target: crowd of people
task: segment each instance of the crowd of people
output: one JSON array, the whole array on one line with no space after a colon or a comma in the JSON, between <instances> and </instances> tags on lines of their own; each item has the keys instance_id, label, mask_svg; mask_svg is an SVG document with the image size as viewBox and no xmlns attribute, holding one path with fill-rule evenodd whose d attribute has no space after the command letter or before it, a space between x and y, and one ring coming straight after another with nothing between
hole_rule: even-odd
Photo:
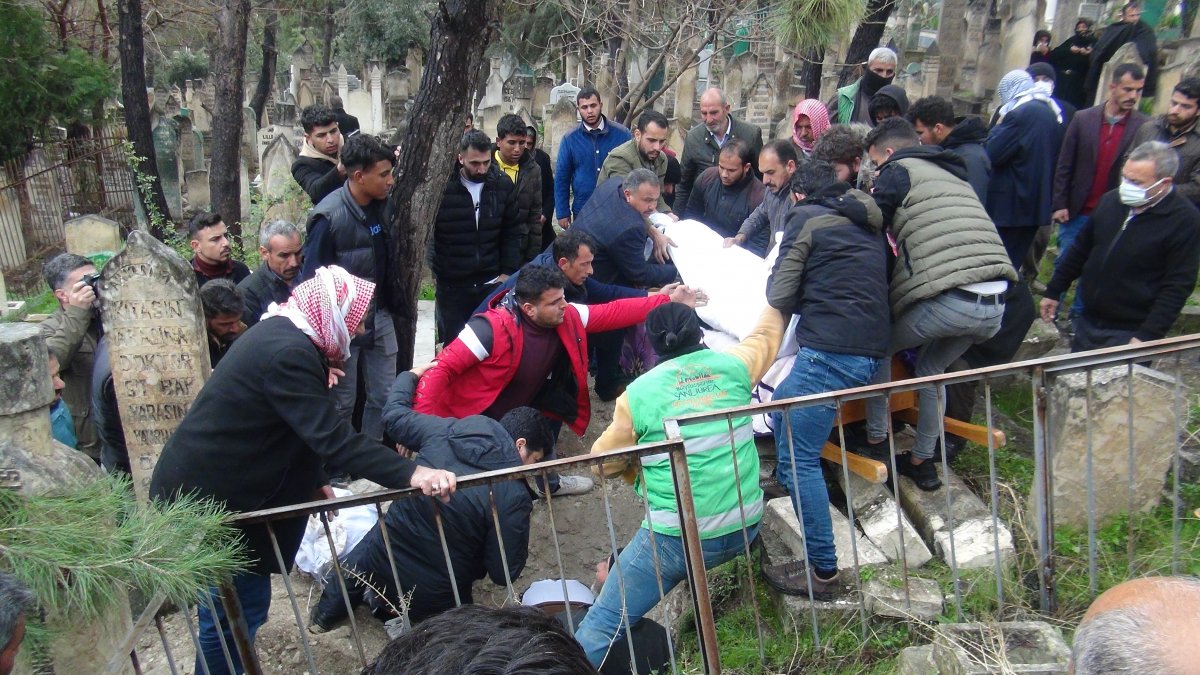
<instances>
[{"instance_id":1,"label":"crowd of people","mask_svg":"<svg viewBox=\"0 0 1200 675\"><path fill-rule=\"evenodd\" d=\"M898 55L884 47L871 52L861 77L828 101L800 100L792 112L792 135L764 142L761 130L734 115L721 89L700 94L701 122L689 130L677 161L666 146L670 123L659 111L643 111L629 130L605 116L599 91L585 86L575 97L581 123L559 141L555 163L536 147L536 132L515 114L501 117L493 135L467 128L432 227L428 257L435 284L437 360L397 375L397 344L389 237L396 149L367 134L343 135L344 114L318 104L303 110L304 145L292 174L315 204L303 227L275 220L260 229L260 265L253 273L234 258L221 215L198 213L187 226L214 372L162 452L151 486L157 500L199 493L241 513L328 497L333 481L358 476L392 488L412 487L443 502L444 551L429 499L397 501L385 516L388 538L375 529L345 557L351 604L366 603L383 619L401 611L424 627L470 595L473 581L517 579L525 566L534 499L589 492L592 479L546 471L539 479L456 490L457 476L529 465L554 457L562 425L582 438L592 418L592 393L615 406L612 420L591 449L593 453L664 439L662 419L744 405L778 353L791 317L799 354L774 396L787 398L888 381L891 356L913 349L913 376L1010 361L1036 314L1030 287L1052 228L1057 225L1057 258L1036 313L1069 327L1074 351L1163 338L1193 290L1200 265L1200 79L1186 78L1171 91L1169 113L1151 120L1137 110L1154 77L1133 64L1113 68L1098 106L1069 100L1060 81L1079 75L1079 58L1111 47L1104 37L1094 47L1078 33L1062 63L1040 46L1054 68L1010 71L1001 79L994 118L958 117L951 102L935 96L910 102L894 81ZM44 276L61 306L43 325L62 402L54 410L56 435L112 471L130 471L105 342L96 311L95 265L66 253L47 263ZM648 505L648 517L623 549L574 635L591 665L600 668L616 644L686 573L669 457L605 460L597 472L626 478ZM763 511L758 456L748 418L682 428L705 566L740 555L757 534ZM759 323L744 341L725 351L708 350L695 306L707 300L703 291L680 283L669 240L649 219L656 214L700 223L761 258L778 248ZM776 415L777 479L804 525L805 556L763 567L766 583L785 593L832 598L841 588L820 453L834 422L834 409L817 406ZM277 551L263 526L243 526L253 565L233 580L252 637L268 616L271 574L287 572L299 546L303 519L276 523ZM959 449L941 446L941 412L969 418L974 395L921 387L915 444L895 464L924 491L941 486L934 459ZM893 431L884 398L870 399L867 423L846 436L850 451L885 460ZM219 602L200 604L201 658L215 674L225 667L219 634L228 630ZM647 335L656 365L635 378L621 368L622 348L635 325ZM311 630L329 630L347 614L339 585L331 580L311 614ZM1118 31L1138 41L1136 18Z\"/></svg>"}]
</instances>

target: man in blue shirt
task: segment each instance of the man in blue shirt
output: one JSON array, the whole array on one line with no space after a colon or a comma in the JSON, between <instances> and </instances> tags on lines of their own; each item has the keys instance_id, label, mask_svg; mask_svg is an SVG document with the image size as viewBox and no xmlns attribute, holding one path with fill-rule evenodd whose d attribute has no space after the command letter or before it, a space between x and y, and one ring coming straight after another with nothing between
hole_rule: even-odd
<instances>
[{"instance_id":1,"label":"man in blue shirt","mask_svg":"<svg viewBox=\"0 0 1200 675\"><path fill-rule=\"evenodd\" d=\"M554 177L556 209L560 228L566 229L575 215L579 213L595 189L598 174L610 151L631 139L632 135L627 128L606 118L602 112L602 105L598 91L592 87L583 87L577 96L577 104L581 121L580 126L566 135L560 142Z\"/></svg>"}]
</instances>

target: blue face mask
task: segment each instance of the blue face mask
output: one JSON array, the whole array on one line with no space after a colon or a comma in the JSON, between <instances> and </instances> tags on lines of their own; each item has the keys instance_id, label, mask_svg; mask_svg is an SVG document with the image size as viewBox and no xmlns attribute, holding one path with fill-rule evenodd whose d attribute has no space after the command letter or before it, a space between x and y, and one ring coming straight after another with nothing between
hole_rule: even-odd
<instances>
[{"instance_id":1,"label":"blue face mask","mask_svg":"<svg viewBox=\"0 0 1200 675\"><path fill-rule=\"evenodd\" d=\"M1149 191L1160 184L1165 179L1161 179L1147 188L1143 188L1124 178L1118 190L1119 198L1123 204L1133 207L1138 207L1143 206L1154 198L1146 196Z\"/></svg>"}]
</instances>

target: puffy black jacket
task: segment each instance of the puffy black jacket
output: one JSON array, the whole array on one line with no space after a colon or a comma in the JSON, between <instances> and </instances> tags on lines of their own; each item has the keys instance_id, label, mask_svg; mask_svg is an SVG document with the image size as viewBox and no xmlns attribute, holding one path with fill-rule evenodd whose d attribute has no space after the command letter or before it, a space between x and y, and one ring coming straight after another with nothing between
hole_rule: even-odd
<instances>
[{"instance_id":1,"label":"puffy black jacket","mask_svg":"<svg viewBox=\"0 0 1200 675\"><path fill-rule=\"evenodd\" d=\"M987 207L987 192L992 173L992 165L984 145L987 140L988 130L978 117L968 117L954 127L941 144L943 148L960 157L966 165L968 181L983 205Z\"/></svg>"},{"instance_id":2,"label":"puffy black jacket","mask_svg":"<svg viewBox=\"0 0 1200 675\"><path fill-rule=\"evenodd\" d=\"M457 167L447 182L436 217L432 246L431 268L439 284L451 286L474 286L482 284L501 274L510 274L520 267L523 226L519 219L515 185L493 162L483 184L477 222L475 207L471 194L463 184Z\"/></svg>"},{"instance_id":3,"label":"puffy black jacket","mask_svg":"<svg viewBox=\"0 0 1200 675\"><path fill-rule=\"evenodd\" d=\"M526 151L521 157L516 181L517 219L524 226L521 250L521 263L527 262L542 251L541 235L542 231L541 219L542 211L542 185L543 181L541 169L533 154Z\"/></svg>"},{"instance_id":4,"label":"puffy black jacket","mask_svg":"<svg viewBox=\"0 0 1200 675\"><path fill-rule=\"evenodd\" d=\"M764 184L749 171L735 186L727 187L721 182L717 167L710 167L703 171L693 184L687 204L676 203L677 211L682 219L693 219L701 221L723 237L734 237L744 222L763 201L766 191ZM765 257L771 242L769 228L762 228L743 246L761 257Z\"/></svg>"},{"instance_id":5,"label":"puffy black jacket","mask_svg":"<svg viewBox=\"0 0 1200 675\"><path fill-rule=\"evenodd\" d=\"M448 503L438 506L455 579L462 602L472 602L471 585L486 576L499 586L520 576L527 558L532 495L522 480L509 480L491 485L501 531L496 531L488 485L457 490ZM419 454L417 464L452 471L459 477L522 465L513 439L497 421L477 414L460 420L416 413L411 407L417 379L410 371L398 376L384 409L383 420L390 437ZM430 498L419 497L395 501L384 516L392 553L403 590L413 592L412 609L416 620L455 607L455 598ZM347 557L346 566L374 577L376 588L384 589L389 600L395 604L397 595L385 544L379 529L374 527ZM336 583L329 588L338 595Z\"/></svg>"},{"instance_id":6,"label":"puffy black jacket","mask_svg":"<svg viewBox=\"0 0 1200 675\"><path fill-rule=\"evenodd\" d=\"M800 345L828 352L881 358L887 355L890 336L890 309L888 297L887 244L882 231L883 215L870 196L844 183L836 183L812 196L788 213L779 255L768 286L768 300L771 306L785 313L800 314L795 334Z\"/></svg>"}]
</instances>

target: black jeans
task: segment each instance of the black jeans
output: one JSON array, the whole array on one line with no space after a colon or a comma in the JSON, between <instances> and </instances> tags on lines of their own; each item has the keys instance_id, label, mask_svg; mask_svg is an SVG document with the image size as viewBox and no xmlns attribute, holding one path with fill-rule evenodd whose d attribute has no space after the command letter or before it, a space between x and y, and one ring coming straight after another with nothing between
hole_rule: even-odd
<instances>
[{"instance_id":1,"label":"black jeans","mask_svg":"<svg viewBox=\"0 0 1200 675\"><path fill-rule=\"evenodd\" d=\"M1019 226L1015 227L1006 227L998 228L998 232L1013 265L1016 269L1020 270L1035 239L1039 228L1035 226Z\"/></svg>"},{"instance_id":2,"label":"black jeans","mask_svg":"<svg viewBox=\"0 0 1200 675\"><path fill-rule=\"evenodd\" d=\"M478 307L499 284L485 284L474 286L451 286L438 283L435 289L435 306L436 342L444 346L455 339Z\"/></svg>"}]
</instances>

